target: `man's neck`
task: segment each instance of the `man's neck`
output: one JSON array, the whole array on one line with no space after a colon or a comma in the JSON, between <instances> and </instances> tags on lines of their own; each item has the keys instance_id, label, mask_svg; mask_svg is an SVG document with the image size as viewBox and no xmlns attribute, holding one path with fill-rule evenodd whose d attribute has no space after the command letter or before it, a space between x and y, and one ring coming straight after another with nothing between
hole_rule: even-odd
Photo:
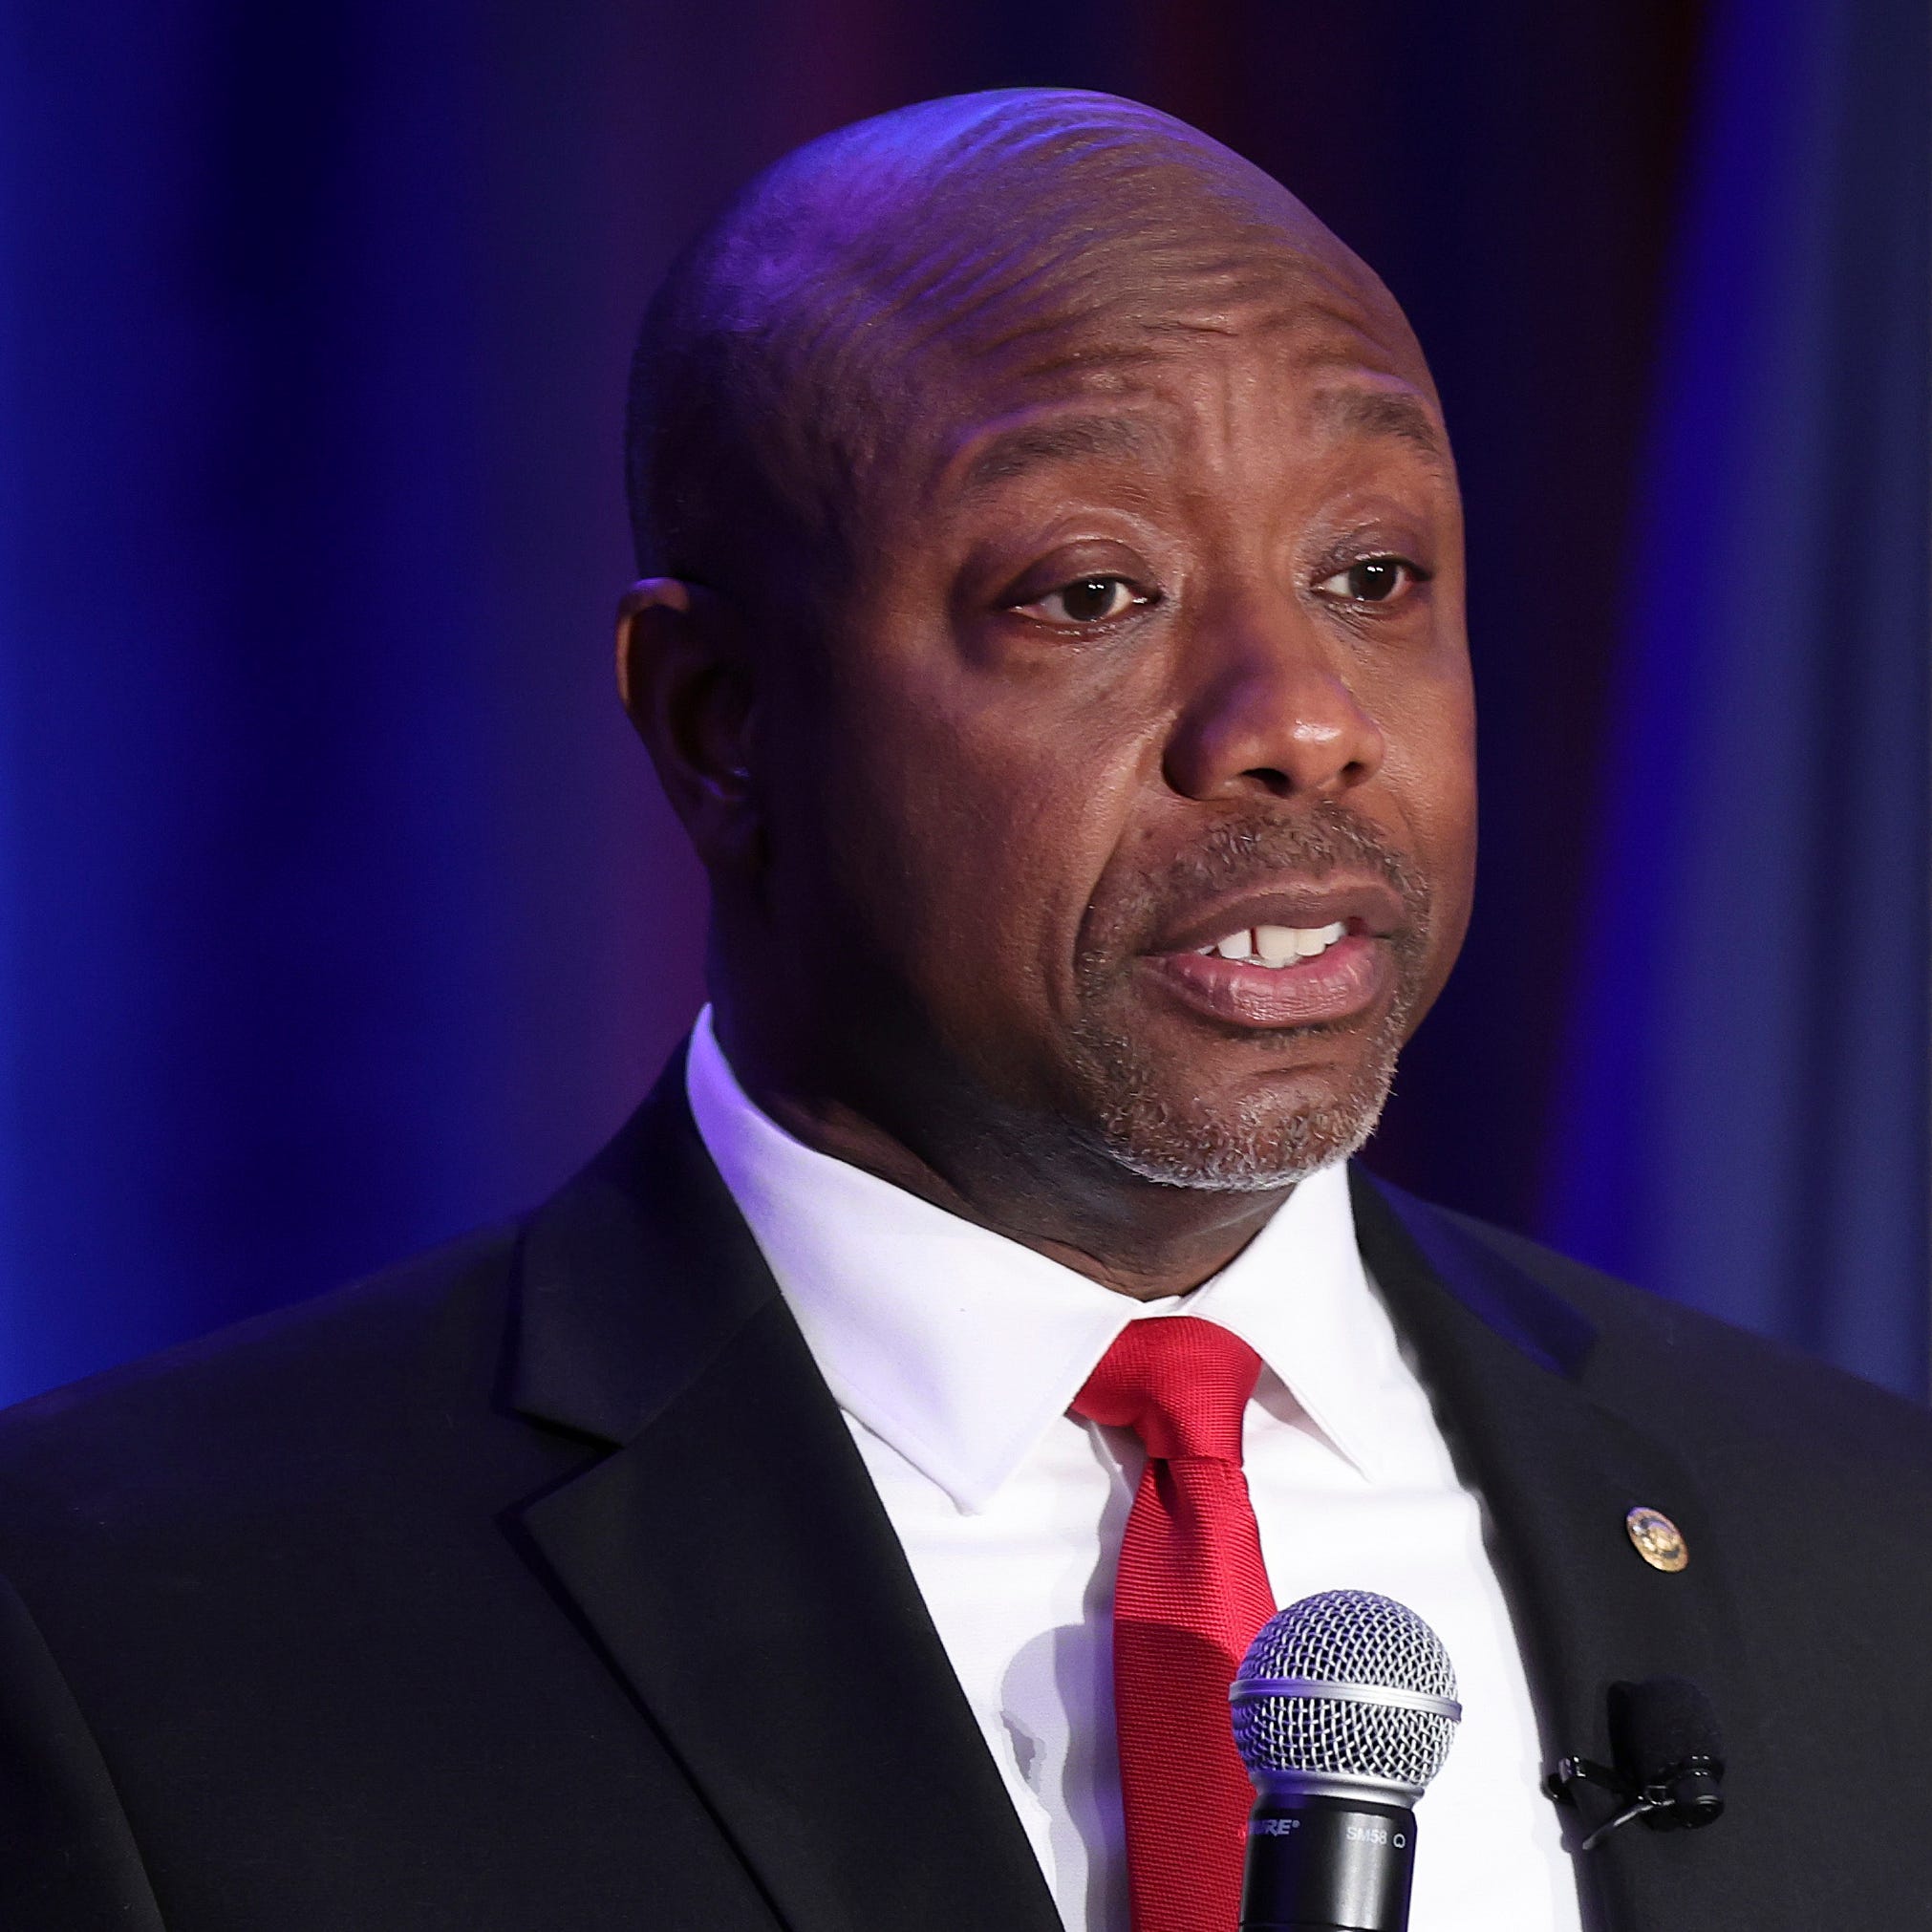
<instances>
[{"instance_id":1,"label":"man's neck","mask_svg":"<svg viewBox=\"0 0 1932 1932\"><path fill-rule=\"evenodd\" d=\"M1172 1187L1143 1179L1058 1127L1020 1133L989 1117L962 1118L957 1107L925 1109L944 1118L952 1130L895 1132L859 1106L773 1075L755 1054L720 1041L728 1063L749 1100L792 1137L813 1149L856 1167L960 1217L1031 1248L1132 1299L1152 1300L1188 1293L1219 1272L1241 1251L1293 1191L1292 1184L1266 1192Z\"/></svg>"}]
</instances>

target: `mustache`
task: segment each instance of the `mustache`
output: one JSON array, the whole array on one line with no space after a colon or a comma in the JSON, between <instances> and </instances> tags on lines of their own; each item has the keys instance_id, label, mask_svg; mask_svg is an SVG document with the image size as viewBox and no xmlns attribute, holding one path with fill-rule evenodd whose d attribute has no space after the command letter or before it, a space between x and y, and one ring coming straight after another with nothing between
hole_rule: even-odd
<instances>
[{"instance_id":1,"label":"mustache","mask_svg":"<svg viewBox=\"0 0 1932 1932\"><path fill-rule=\"evenodd\" d=\"M1410 858L1344 805L1323 800L1290 816L1275 813L1222 821L1155 872L1143 875L1088 928L1091 954L1118 956L1151 941L1174 917L1207 897L1279 886L1284 874L1318 883L1339 872L1364 873L1384 881L1404 905L1405 920L1388 941L1398 952L1420 954L1428 934L1431 895L1426 879Z\"/></svg>"}]
</instances>

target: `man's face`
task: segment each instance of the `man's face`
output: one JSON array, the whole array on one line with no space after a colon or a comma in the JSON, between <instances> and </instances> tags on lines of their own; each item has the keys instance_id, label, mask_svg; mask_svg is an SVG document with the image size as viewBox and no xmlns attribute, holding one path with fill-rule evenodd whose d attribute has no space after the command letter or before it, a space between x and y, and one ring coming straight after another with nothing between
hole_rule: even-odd
<instances>
[{"instance_id":1,"label":"man's face","mask_svg":"<svg viewBox=\"0 0 1932 1932\"><path fill-rule=\"evenodd\" d=\"M1439 991L1466 925L1473 865L1472 716L1463 615L1460 506L1437 408L1407 334L1381 304L1291 263L1233 305L1165 297L1158 325L1061 316L987 350L931 358L917 381L925 417L864 514L855 566L817 652L772 667L754 727L772 830L762 899L777 971L794 974L830 1058L845 1052L874 1113L899 1089L1044 1137L1070 1133L1142 1178L1193 1187L1275 1188L1352 1148L1374 1124L1400 1042Z\"/></svg>"}]
</instances>

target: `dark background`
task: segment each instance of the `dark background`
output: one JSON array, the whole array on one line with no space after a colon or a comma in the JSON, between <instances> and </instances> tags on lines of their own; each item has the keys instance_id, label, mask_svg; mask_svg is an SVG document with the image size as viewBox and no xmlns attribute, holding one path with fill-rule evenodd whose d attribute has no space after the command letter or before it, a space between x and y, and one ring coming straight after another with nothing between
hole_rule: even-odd
<instances>
[{"instance_id":1,"label":"dark background","mask_svg":"<svg viewBox=\"0 0 1932 1932\"><path fill-rule=\"evenodd\" d=\"M805 137L921 96L1018 82L1102 86L1174 110L1277 173L1385 274L1439 375L1468 491L1486 798L1478 921L1455 985L1411 1052L1372 1166L1916 1394L1927 1381L1928 947L1928 19L1917 0L1567 0L1565 5L1048 0L934 10L869 0L484 0L3 2L0 37L0 1395L19 1395L309 1292L541 1197L624 1116L698 1004L702 891L610 689L610 612L628 572L616 445L629 332L667 256L745 175Z\"/></svg>"}]
</instances>

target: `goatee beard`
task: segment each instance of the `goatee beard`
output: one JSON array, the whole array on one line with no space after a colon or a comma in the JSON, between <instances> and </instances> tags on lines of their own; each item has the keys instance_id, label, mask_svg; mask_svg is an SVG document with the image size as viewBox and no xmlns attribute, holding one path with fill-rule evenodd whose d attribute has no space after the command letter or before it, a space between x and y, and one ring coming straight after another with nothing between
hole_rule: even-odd
<instances>
[{"instance_id":1,"label":"goatee beard","mask_svg":"<svg viewBox=\"0 0 1932 1932\"><path fill-rule=\"evenodd\" d=\"M1073 1039L1076 1072L1088 1123L1105 1155L1141 1179L1170 1187L1229 1192L1278 1191L1360 1150L1373 1133L1391 1090L1398 1056L1418 1005L1429 927L1429 894L1408 861L1343 808L1324 802L1294 819L1253 820L1222 826L1127 904L1108 907L1091 921L1080 965L1083 1018ZM1262 1088L1233 1102L1211 1103L1191 1091L1145 1053L1131 1034L1105 1019L1109 1002L1167 909L1248 886L1278 885L1283 873L1318 881L1342 868L1374 873L1391 885L1406 908L1403 925L1387 941L1397 968L1395 995L1361 1042L1346 1088L1317 1104L1290 1104ZM1347 1026L1327 1024L1291 1030L1303 1038L1345 1037Z\"/></svg>"}]
</instances>

